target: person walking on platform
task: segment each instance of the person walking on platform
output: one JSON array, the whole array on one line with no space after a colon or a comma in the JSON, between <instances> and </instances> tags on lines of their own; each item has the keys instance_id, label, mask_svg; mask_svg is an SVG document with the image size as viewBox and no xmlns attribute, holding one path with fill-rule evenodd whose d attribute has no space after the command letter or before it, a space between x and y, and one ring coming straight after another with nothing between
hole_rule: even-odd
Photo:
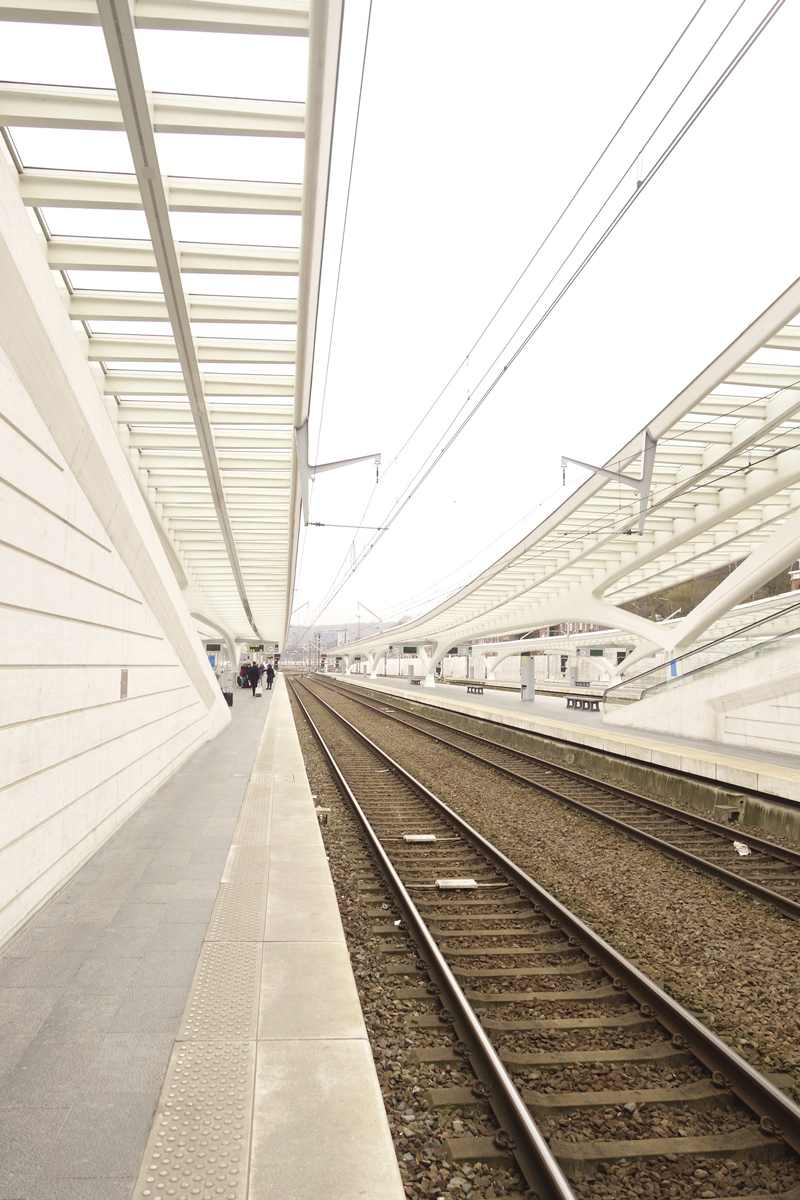
<instances>
[{"instance_id":1,"label":"person walking on platform","mask_svg":"<svg viewBox=\"0 0 800 1200\"><path fill-rule=\"evenodd\" d=\"M258 665L254 663L249 666L248 675L249 682L252 688L252 693L254 699L256 694L256 689L260 681L260 674Z\"/></svg>"},{"instance_id":2,"label":"person walking on platform","mask_svg":"<svg viewBox=\"0 0 800 1200\"><path fill-rule=\"evenodd\" d=\"M267 690L271 690L273 682L275 676L275 672L273 667L271 663L267 665L265 673L267 682Z\"/></svg>"}]
</instances>

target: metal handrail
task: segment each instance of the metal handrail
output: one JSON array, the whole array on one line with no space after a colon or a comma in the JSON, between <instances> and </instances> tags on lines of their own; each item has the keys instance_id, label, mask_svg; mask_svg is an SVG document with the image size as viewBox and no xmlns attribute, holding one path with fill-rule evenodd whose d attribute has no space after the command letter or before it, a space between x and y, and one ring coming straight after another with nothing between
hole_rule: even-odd
<instances>
[{"instance_id":1,"label":"metal handrail","mask_svg":"<svg viewBox=\"0 0 800 1200\"><path fill-rule=\"evenodd\" d=\"M667 661L671 663L679 663L699 653L707 651L723 642L733 638L739 637L765 623L776 620L781 617L800 608L800 601L774 613L768 614L758 620L703 644ZM608 698L611 693L625 686L630 686L658 671L663 670L668 662L663 662L627 680L622 680L605 691L604 698Z\"/></svg>"}]
</instances>

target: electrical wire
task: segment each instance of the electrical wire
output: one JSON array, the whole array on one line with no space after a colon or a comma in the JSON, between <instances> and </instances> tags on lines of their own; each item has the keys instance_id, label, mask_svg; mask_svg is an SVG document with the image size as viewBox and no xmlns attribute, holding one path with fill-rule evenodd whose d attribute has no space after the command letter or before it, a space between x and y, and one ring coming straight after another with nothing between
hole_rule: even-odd
<instances>
[{"instance_id":1,"label":"electrical wire","mask_svg":"<svg viewBox=\"0 0 800 1200\"><path fill-rule=\"evenodd\" d=\"M533 254L444 386L423 415L384 471L384 477L397 461L416 434L431 414L496 320L564 219L636 110L705 6L707 0L702 1L627 113L589 170L535 250Z\"/></svg>"},{"instance_id":2,"label":"electrical wire","mask_svg":"<svg viewBox=\"0 0 800 1200\"><path fill-rule=\"evenodd\" d=\"M433 460L436 446L429 454L412 481L402 502L397 502L380 524L388 528L407 505L500 382L504 376L602 247L611 234L680 143L705 109L782 6L786 0L775 0L772 8L749 37L645 176L637 182L636 188L585 256L513 353ZM504 346L481 378L481 384L517 336L551 286L639 158L638 153L607 199L583 231ZM742 0L735 12L691 76L690 83L747 0ZM447 434L466 406L467 401L458 410L442 436ZM653 138L654 132L645 143L645 148ZM673 111L675 100L668 111ZM679 95L686 91L687 83Z\"/></svg>"},{"instance_id":3,"label":"electrical wire","mask_svg":"<svg viewBox=\"0 0 800 1200\"><path fill-rule=\"evenodd\" d=\"M368 12L364 46L362 58L356 114L350 160L341 238L340 243L329 340L327 354L320 411L320 417L316 443L314 461L318 462L323 417L326 399L334 329L336 318L343 256L347 227L362 100L366 64L372 15L373 0L370 0ZM304 526L303 541L295 574L295 581L300 577L302 569L307 538L307 530ZM309 482L308 500L309 508L315 480L313 476ZM293 598L297 587L296 581L293 590ZM305 513L307 527L309 514Z\"/></svg>"},{"instance_id":4,"label":"electrical wire","mask_svg":"<svg viewBox=\"0 0 800 1200\"><path fill-rule=\"evenodd\" d=\"M624 532L632 519L636 499L631 500L620 504L603 516L597 516L565 535L567 540L558 543L560 550L584 542L587 536L598 536L600 541L587 548L583 548L585 553L595 553L600 545ZM688 496L702 487L714 486L737 474L748 474L774 459L797 447L781 447L745 466L733 466L726 470L724 462L712 468L715 473L714 478L708 479L708 471L699 472L694 480L686 481L681 487L680 497ZM651 515L670 500L668 493L675 491L675 484L671 482L656 486L652 491L656 494L648 504L647 513ZM762 403L774 400L784 392L794 390L800 385L800 377L790 382L760 398ZM533 555L526 552L527 562L532 563L539 557L552 555L552 542L547 542L537 547ZM779 426L769 435L760 441L760 447L767 447L779 437L785 436L785 431ZM514 595L505 597L502 602L503 607L529 591L532 585L529 580ZM727 545L748 536L753 529L735 534L722 545ZM730 411L751 406L754 401L752 397ZM708 549L707 554L712 555L721 549L719 543ZM706 556L702 553L691 556L690 561L695 561ZM703 424L709 425L724 414L717 414L715 418ZM791 418L791 412L784 416L781 425ZM758 529L774 522L759 522ZM735 452L734 457L744 453L744 447ZM777 514L774 520L781 520L786 514ZM683 564L674 564L670 569L680 568ZM678 440L677 435L675 439L661 439L661 441ZM518 561L507 567L517 567ZM574 557L569 565L577 561Z\"/></svg>"},{"instance_id":5,"label":"electrical wire","mask_svg":"<svg viewBox=\"0 0 800 1200\"><path fill-rule=\"evenodd\" d=\"M369 4L362 61L352 147L350 160L341 239L338 260L329 338L327 352L314 461L318 461L321 435L327 392L332 349L336 320L344 250L346 238L356 151L360 121L364 82L372 16L373 0L369 0ZM312 489L314 480L310 481Z\"/></svg>"},{"instance_id":6,"label":"electrical wire","mask_svg":"<svg viewBox=\"0 0 800 1200\"><path fill-rule=\"evenodd\" d=\"M702 1L647 83L606 145L534 252L532 256L449 379L383 472L384 479L438 404L491 327L577 199L699 15L708 0ZM338 298L340 278L354 161L372 9L372 0L370 0L367 30L359 91L356 127L352 151L343 229L339 258L330 336L327 357L315 458L318 458L329 371ZM359 531L363 526L378 486L377 480L371 490L359 523ZM297 575L301 572L306 542L304 538ZM336 579L345 565L349 551L337 572ZM312 478L309 491L309 507L314 483Z\"/></svg>"},{"instance_id":7,"label":"electrical wire","mask_svg":"<svg viewBox=\"0 0 800 1200\"><path fill-rule=\"evenodd\" d=\"M783 6L786 0L776 0L747 38L644 177L637 181L637 187L604 230L527 334L431 462L431 452L413 478L404 496L394 504L380 524L380 532L359 553L349 572L338 583L338 573L312 623L316 622L350 577L372 551L494 390L517 359L608 239L638 198L669 158ZM629 165L614 189L584 230L516 329L482 377L481 383L521 330L546 292L587 234L631 170ZM645 149L747 1L742 0L735 11L645 143ZM450 430L466 405L467 401L450 421L445 434ZM635 165L640 156L639 150L631 165Z\"/></svg>"}]
</instances>

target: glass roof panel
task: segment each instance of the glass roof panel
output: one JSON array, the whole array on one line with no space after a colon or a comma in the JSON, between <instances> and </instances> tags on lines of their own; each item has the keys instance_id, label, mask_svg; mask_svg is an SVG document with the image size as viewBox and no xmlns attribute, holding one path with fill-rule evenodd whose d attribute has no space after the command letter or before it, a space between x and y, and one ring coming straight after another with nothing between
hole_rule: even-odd
<instances>
[{"instance_id":1,"label":"glass roof panel","mask_svg":"<svg viewBox=\"0 0 800 1200\"><path fill-rule=\"evenodd\" d=\"M258 407L267 404L271 407L285 407L286 413L290 416L293 411L293 405L291 399L287 397L227 395L212 396L209 400L215 407L227 404L236 408L251 406Z\"/></svg>"},{"instance_id":2,"label":"glass roof panel","mask_svg":"<svg viewBox=\"0 0 800 1200\"><path fill-rule=\"evenodd\" d=\"M164 30L137 30L137 43L146 86L157 91L264 99L306 101L307 39L300 37L277 37L227 33L223 36L214 33Z\"/></svg>"},{"instance_id":3,"label":"glass roof panel","mask_svg":"<svg viewBox=\"0 0 800 1200\"><path fill-rule=\"evenodd\" d=\"M129 238L149 240L148 226L144 212L140 210L127 210L60 208L45 207L40 210L52 235L61 236L118 238Z\"/></svg>"},{"instance_id":4,"label":"glass roof panel","mask_svg":"<svg viewBox=\"0 0 800 1200\"><path fill-rule=\"evenodd\" d=\"M67 272L71 285L77 289L111 291L162 293L161 282L157 272L137 272L82 270L72 270Z\"/></svg>"},{"instance_id":5,"label":"glass roof panel","mask_svg":"<svg viewBox=\"0 0 800 1200\"><path fill-rule=\"evenodd\" d=\"M120 131L72 129L24 128L14 127L12 137L24 167L80 171L121 172L134 174L134 167L126 134Z\"/></svg>"},{"instance_id":6,"label":"glass roof panel","mask_svg":"<svg viewBox=\"0 0 800 1200\"><path fill-rule=\"evenodd\" d=\"M272 276L237 274L232 275L193 273L183 275L184 290L188 293L196 295L246 296L264 298L283 298L296 299L298 290L298 276Z\"/></svg>"},{"instance_id":7,"label":"glass roof panel","mask_svg":"<svg viewBox=\"0 0 800 1200\"><path fill-rule=\"evenodd\" d=\"M172 341L171 334L165 331L165 322L98 320L92 320L87 323L91 333L96 336L125 335L160 336Z\"/></svg>"},{"instance_id":8,"label":"glass roof panel","mask_svg":"<svg viewBox=\"0 0 800 1200\"><path fill-rule=\"evenodd\" d=\"M6 81L71 86L113 88L114 82L102 31L99 27L87 27L63 25L47 28L39 23L20 23L4 22L0 39L0 79Z\"/></svg>"},{"instance_id":9,"label":"glass roof panel","mask_svg":"<svg viewBox=\"0 0 800 1200\"><path fill-rule=\"evenodd\" d=\"M173 362L156 361L152 362L142 361L124 361L115 359L109 361L109 369L114 371L133 372L180 372L180 365L177 361Z\"/></svg>"},{"instance_id":10,"label":"glass roof panel","mask_svg":"<svg viewBox=\"0 0 800 1200\"><path fill-rule=\"evenodd\" d=\"M174 236L182 241L271 246L299 246L301 220L300 216L281 216L248 214L172 212L170 218Z\"/></svg>"},{"instance_id":11,"label":"glass roof panel","mask_svg":"<svg viewBox=\"0 0 800 1200\"><path fill-rule=\"evenodd\" d=\"M262 323L231 323L201 322L194 327L195 336L210 337L250 339L260 339L283 342L288 350L293 346L295 326L291 325Z\"/></svg>"},{"instance_id":12,"label":"glass roof panel","mask_svg":"<svg viewBox=\"0 0 800 1200\"><path fill-rule=\"evenodd\" d=\"M165 133L157 133L156 137L159 160L163 172L171 176L295 183L302 183L304 152L304 139Z\"/></svg>"},{"instance_id":13,"label":"glass roof panel","mask_svg":"<svg viewBox=\"0 0 800 1200\"><path fill-rule=\"evenodd\" d=\"M119 399L127 404L139 405L144 403L148 405L162 403L171 405L183 403L187 403L185 395L172 395L148 394L145 396L120 391L118 394Z\"/></svg>"},{"instance_id":14,"label":"glass roof panel","mask_svg":"<svg viewBox=\"0 0 800 1200\"><path fill-rule=\"evenodd\" d=\"M216 363L203 361L201 365L201 371L211 373L271 375L282 377L294 375L294 364L244 363Z\"/></svg>"},{"instance_id":15,"label":"glass roof panel","mask_svg":"<svg viewBox=\"0 0 800 1200\"><path fill-rule=\"evenodd\" d=\"M747 361L758 364L781 365L796 367L800 364L800 350L779 349L766 346L750 356Z\"/></svg>"}]
</instances>

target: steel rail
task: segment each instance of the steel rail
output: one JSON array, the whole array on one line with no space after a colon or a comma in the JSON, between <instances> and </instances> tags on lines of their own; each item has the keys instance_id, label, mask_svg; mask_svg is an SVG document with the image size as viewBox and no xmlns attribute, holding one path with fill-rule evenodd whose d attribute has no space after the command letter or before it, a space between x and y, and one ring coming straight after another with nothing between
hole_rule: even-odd
<instances>
[{"instance_id":1,"label":"steel rail","mask_svg":"<svg viewBox=\"0 0 800 1200\"><path fill-rule=\"evenodd\" d=\"M362 828L390 891L401 912L417 949L441 995L446 997L445 1007L450 1011L457 1034L471 1048L470 1065L487 1089L486 1098L501 1126L512 1135L507 1143L530 1187L543 1200L577 1200L570 1186L470 1004L438 947L418 909L396 871L362 808L347 782L334 756L300 696L295 681L289 685ZM430 793L403 771L404 777L429 798ZM369 740L358 734L376 752L385 757ZM327 708L325 702L314 697Z\"/></svg>"},{"instance_id":2,"label":"steel rail","mask_svg":"<svg viewBox=\"0 0 800 1200\"><path fill-rule=\"evenodd\" d=\"M356 727L306 685L306 690L334 717L431 803L469 841L570 936L596 964L602 967L620 990L625 990L645 1015L653 1016L672 1036L674 1044L694 1055L711 1073L714 1082L731 1090L760 1120L760 1128L765 1137L778 1137L800 1154L800 1108L742 1058L519 867Z\"/></svg>"},{"instance_id":3,"label":"steel rail","mask_svg":"<svg viewBox=\"0 0 800 1200\"><path fill-rule=\"evenodd\" d=\"M322 683L341 696L393 720L402 725L470 757L512 779L535 789L646 844L733 889L742 891L794 919L800 920L800 903L773 890L716 864L603 811L489 759L440 735L419 727L394 714L377 709L363 698ZM578 782L648 808L677 822L732 840L732 832L726 827L703 817L677 811L665 803L640 796L517 749L499 744L474 733L458 730L429 717L411 713L410 715L517 757ZM774 858L800 868L800 854L748 834L746 840L748 845Z\"/></svg>"}]
</instances>

